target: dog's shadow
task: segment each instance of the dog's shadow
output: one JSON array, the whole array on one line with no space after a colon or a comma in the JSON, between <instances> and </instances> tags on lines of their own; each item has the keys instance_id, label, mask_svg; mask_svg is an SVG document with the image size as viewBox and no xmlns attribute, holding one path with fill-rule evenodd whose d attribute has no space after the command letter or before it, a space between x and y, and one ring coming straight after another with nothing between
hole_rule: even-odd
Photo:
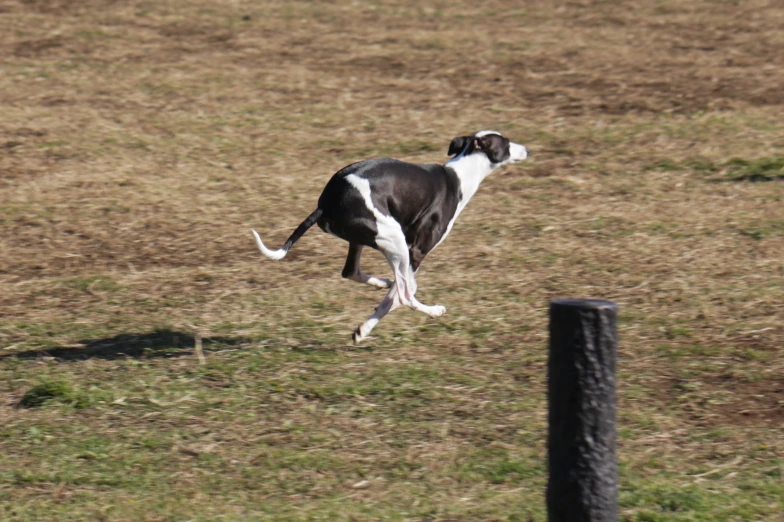
<instances>
[{"instance_id":1,"label":"dog's shadow","mask_svg":"<svg viewBox=\"0 0 784 522\"><path fill-rule=\"evenodd\" d=\"M26 359L35 359L41 357L50 357L65 361L76 361L92 359L114 360L132 358L138 359L147 358L172 358L193 355L196 341L194 334L168 329L159 329L152 332L141 334L120 334L110 338L88 339L78 341L79 346L43 348L8 354L0 355L0 360L9 358ZM201 341L205 350L249 344L254 340L242 337L206 337Z\"/></svg>"},{"instance_id":2,"label":"dog's shadow","mask_svg":"<svg viewBox=\"0 0 784 522\"><path fill-rule=\"evenodd\" d=\"M767 175L754 173L755 174L749 174L737 176L731 178L717 179L710 179L709 182L716 183L739 183L746 182L755 183L780 182L784 181L784 175L780 174Z\"/></svg>"}]
</instances>

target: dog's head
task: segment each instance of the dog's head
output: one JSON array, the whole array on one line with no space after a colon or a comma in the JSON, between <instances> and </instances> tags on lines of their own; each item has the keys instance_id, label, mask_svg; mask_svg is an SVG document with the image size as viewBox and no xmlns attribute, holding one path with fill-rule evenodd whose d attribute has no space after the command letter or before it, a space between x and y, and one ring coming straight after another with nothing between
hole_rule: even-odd
<instances>
[{"instance_id":1,"label":"dog's head","mask_svg":"<svg viewBox=\"0 0 784 522\"><path fill-rule=\"evenodd\" d=\"M486 130L467 136L456 137L451 142L448 151L448 156L467 156L479 153L484 154L494 167L521 161L527 158L529 152L525 146L512 142L498 132Z\"/></svg>"}]
</instances>

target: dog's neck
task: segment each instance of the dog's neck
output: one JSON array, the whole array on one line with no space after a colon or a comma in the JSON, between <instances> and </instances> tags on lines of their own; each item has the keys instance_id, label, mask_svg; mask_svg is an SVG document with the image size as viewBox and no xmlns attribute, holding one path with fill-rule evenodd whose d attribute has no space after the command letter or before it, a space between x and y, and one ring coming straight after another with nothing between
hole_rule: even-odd
<instances>
[{"instance_id":1,"label":"dog's neck","mask_svg":"<svg viewBox=\"0 0 784 522\"><path fill-rule=\"evenodd\" d=\"M480 184L495 168L485 154L477 153L465 156L461 154L448 161L444 166L453 170L460 181L461 198L458 204L457 213L458 215L476 192Z\"/></svg>"}]
</instances>

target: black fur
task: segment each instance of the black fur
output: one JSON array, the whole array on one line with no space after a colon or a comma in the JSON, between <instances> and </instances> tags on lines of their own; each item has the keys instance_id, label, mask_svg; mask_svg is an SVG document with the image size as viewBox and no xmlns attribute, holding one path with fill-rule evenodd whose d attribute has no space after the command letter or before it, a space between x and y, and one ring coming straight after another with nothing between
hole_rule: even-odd
<instances>
[{"instance_id":1,"label":"black fur","mask_svg":"<svg viewBox=\"0 0 784 522\"><path fill-rule=\"evenodd\" d=\"M455 137L450 143L448 151L448 156L453 156L459 154L471 140L472 136L463 136L461 137Z\"/></svg>"},{"instance_id":2,"label":"black fur","mask_svg":"<svg viewBox=\"0 0 784 522\"><path fill-rule=\"evenodd\" d=\"M481 137L469 136L456 137L451 142L448 151L448 155L453 156L461 153L467 156L478 151L485 153L492 163L501 163L507 160L510 156L508 139L498 134L487 134Z\"/></svg>"},{"instance_id":3,"label":"black fur","mask_svg":"<svg viewBox=\"0 0 784 522\"><path fill-rule=\"evenodd\" d=\"M461 195L459 179L454 171L447 167L433 164L420 165L386 158L362 161L348 166L336 173L327 184L318 202L318 208L323 211L318 223L320 228L341 238L353 245L376 247L375 238L377 234L376 219L359 192L345 178L350 175L355 175L369 182L373 206L384 215L392 217L400 224L408 245L412 269L416 271L424 256L432 250L446 232L448 224L454 215Z\"/></svg>"},{"instance_id":4,"label":"black fur","mask_svg":"<svg viewBox=\"0 0 784 522\"><path fill-rule=\"evenodd\" d=\"M424 258L443 237L463 196L457 174L447 166L432 164L414 164L386 158L361 161L347 166L336 173L326 185L318 201L318 207L294 232L282 247L286 252L315 222L324 231L335 235L351 243L343 274L344 278L359 273L359 260L363 246L377 247L376 238L378 234L376 217L357 188L345 179L352 174L369 182L371 202L376 211L395 219L402 229L409 248L409 258L412 269L416 271ZM449 156L483 153L493 163L501 163L510 158L509 140L498 133L455 137L451 142L448 151Z\"/></svg>"},{"instance_id":5,"label":"black fur","mask_svg":"<svg viewBox=\"0 0 784 522\"><path fill-rule=\"evenodd\" d=\"M282 247L283 250L288 251L299 238L310 228L314 225L322 214L323 211L319 208L318 208L308 216L297 228L286 241Z\"/></svg>"},{"instance_id":6,"label":"black fur","mask_svg":"<svg viewBox=\"0 0 784 522\"><path fill-rule=\"evenodd\" d=\"M509 145L510 141L507 138L497 134L489 134L476 139L478 146L487 156L490 161L495 164L505 162L510 156Z\"/></svg>"}]
</instances>

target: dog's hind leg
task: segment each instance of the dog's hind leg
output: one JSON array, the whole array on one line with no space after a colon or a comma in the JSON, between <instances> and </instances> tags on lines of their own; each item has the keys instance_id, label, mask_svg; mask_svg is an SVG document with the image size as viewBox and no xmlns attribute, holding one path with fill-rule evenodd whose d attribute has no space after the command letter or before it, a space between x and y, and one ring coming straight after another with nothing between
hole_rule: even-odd
<instances>
[{"instance_id":1,"label":"dog's hind leg","mask_svg":"<svg viewBox=\"0 0 784 522\"><path fill-rule=\"evenodd\" d=\"M360 270L360 258L363 247L363 245L355 243L350 243L347 258L342 273L342 277L356 282L368 284L377 288L384 289L392 287L393 281L385 278L379 278L362 274Z\"/></svg>"}]
</instances>

